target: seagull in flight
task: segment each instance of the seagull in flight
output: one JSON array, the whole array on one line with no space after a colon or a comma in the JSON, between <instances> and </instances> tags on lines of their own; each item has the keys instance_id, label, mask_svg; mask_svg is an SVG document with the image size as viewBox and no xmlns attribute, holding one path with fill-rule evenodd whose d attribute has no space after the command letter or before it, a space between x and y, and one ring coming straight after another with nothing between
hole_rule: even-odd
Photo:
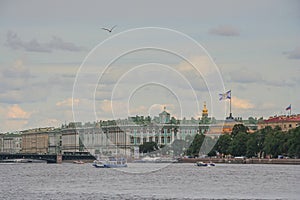
<instances>
[{"instance_id":1,"label":"seagull in flight","mask_svg":"<svg viewBox=\"0 0 300 200\"><path fill-rule=\"evenodd\" d=\"M102 29L107 31L111 33L112 31L117 25L114 26L110 29L106 28L102 28Z\"/></svg>"}]
</instances>

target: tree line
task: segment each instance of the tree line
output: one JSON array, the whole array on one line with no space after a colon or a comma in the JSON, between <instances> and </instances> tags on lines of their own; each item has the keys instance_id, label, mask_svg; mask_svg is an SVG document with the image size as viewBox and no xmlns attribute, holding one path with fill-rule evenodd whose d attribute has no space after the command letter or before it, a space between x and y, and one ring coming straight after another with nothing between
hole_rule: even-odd
<instances>
[{"instance_id":1,"label":"tree line","mask_svg":"<svg viewBox=\"0 0 300 200\"><path fill-rule=\"evenodd\" d=\"M140 152L147 153L154 151L164 154L172 154L175 156L192 156L192 157L204 155L211 156L218 156L222 157L227 156L244 156L249 158L254 157L263 158L267 157L276 158L280 155L287 156L291 158L300 158L300 127L283 132L279 126L273 129L270 127L266 127L253 133L248 133L248 128L242 124L238 124L234 126L231 134L224 134L217 138L207 137L203 134L196 134L194 138L188 138L185 140L175 140L171 145L158 147L155 142L140 144Z\"/></svg>"},{"instance_id":2,"label":"tree line","mask_svg":"<svg viewBox=\"0 0 300 200\"><path fill-rule=\"evenodd\" d=\"M245 156L249 158L254 157L264 158L265 157L276 158L280 155L287 156L291 158L300 158L300 127L292 129L287 132L282 131L279 126L273 129L269 126L268 126L253 133L248 133L248 128L241 124L233 126L233 130L231 135L221 135L216 144L210 153L213 155L217 153L224 155L241 156Z\"/></svg>"}]
</instances>

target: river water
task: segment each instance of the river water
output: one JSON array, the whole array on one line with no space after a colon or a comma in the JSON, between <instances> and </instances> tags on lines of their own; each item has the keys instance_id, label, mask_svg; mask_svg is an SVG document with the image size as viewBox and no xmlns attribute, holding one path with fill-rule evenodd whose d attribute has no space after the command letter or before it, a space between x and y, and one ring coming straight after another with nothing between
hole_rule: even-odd
<instances>
[{"instance_id":1,"label":"river water","mask_svg":"<svg viewBox=\"0 0 300 200\"><path fill-rule=\"evenodd\" d=\"M197 167L190 163L179 163L167 165L161 164L130 163L128 168L120 170L95 168L90 164L86 163L81 165L68 163L58 164L0 164L0 199L28 200L37 199L129 199L300 199L300 166L296 165L220 164L214 167Z\"/></svg>"}]
</instances>

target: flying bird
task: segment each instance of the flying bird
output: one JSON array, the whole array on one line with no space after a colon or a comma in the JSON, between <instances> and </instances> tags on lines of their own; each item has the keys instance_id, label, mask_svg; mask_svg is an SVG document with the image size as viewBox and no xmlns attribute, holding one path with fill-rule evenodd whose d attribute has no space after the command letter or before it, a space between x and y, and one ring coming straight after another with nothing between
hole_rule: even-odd
<instances>
[{"instance_id":1,"label":"flying bird","mask_svg":"<svg viewBox=\"0 0 300 200\"><path fill-rule=\"evenodd\" d=\"M109 31L107 32L112 32L112 30L118 25L113 26L111 29L105 28L101 28L104 30Z\"/></svg>"}]
</instances>

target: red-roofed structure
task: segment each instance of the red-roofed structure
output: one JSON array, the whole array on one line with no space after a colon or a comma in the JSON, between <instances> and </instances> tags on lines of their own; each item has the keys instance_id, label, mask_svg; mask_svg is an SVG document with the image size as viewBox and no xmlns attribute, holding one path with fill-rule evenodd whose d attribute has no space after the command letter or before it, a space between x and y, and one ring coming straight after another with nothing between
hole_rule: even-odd
<instances>
[{"instance_id":1,"label":"red-roofed structure","mask_svg":"<svg viewBox=\"0 0 300 200\"><path fill-rule=\"evenodd\" d=\"M284 115L280 116L269 117L269 119L263 120L264 121L258 123L258 129L262 129L268 126L274 128L277 126L281 127L282 131L287 131L291 129L295 128L298 126L300 126L300 114L296 115L292 115L288 116Z\"/></svg>"}]
</instances>

